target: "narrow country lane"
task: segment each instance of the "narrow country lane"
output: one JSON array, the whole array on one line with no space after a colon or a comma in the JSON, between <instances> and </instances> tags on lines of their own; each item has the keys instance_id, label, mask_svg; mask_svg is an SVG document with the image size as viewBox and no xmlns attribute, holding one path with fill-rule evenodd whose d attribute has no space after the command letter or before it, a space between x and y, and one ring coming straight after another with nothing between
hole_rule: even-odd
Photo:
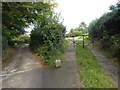
<instances>
[{"instance_id":1,"label":"narrow country lane","mask_svg":"<svg viewBox=\"0 0 120 90\"><path fill-rule=\"evenodd\" d=\"M5 68L4 68L3 72L4 72L2 76L3 76L2 79L3 79L2 83L2 87L5 88L17 88L22 87L20 88L24 87L22 88L26 87L26 88L31 86L34 82L34 81L36 77L36 75L34 78L35 73L37 75L36 73L38 69L39 70L41 66L41 64L36 61L29 49L29 46L27 45L23 45L25 46L21 46L18 51L15 57L14 57L12 62ZM33 78L34 77L33 83L31 81ZM40 78L40 73L39 76Z\"/></svg>"},{"instance_id":2,"label":"narrow country lane","mask_svg":"<svg viewBox=\"0 0 120 90\"><path fill-rule=\"evenodd\" d=\"M73 43L71 43L62 61L62 67L58 68L50 67L42 67L42 65L35 60L35 58L30 51L28 45L25 45L19 48L19 50L17 54L14 58L12 62L3 70L6 71L2 76L2 88L76 88L80 87L79 82L79 78L77 72L77 66L74 49L73 47Z\"/></svg>"},{"instance_id":3,"label":"narrow country lane","mask_svg":"<svg viewBox=\"0 0 120 90\"><path fill-rule=\"evenodd\" d=\"M41 66L37 61L36 63L35 57L33 57L32 53L31 53L28 45L23 45L25 46L21 46L18 51L16 55L13 59L13 61L3 70L7 71L8 75L10 73L16 72L20 71L18 72L22 71L29 70L39 67L41 67Z\"/></svg>"}]
</instances>

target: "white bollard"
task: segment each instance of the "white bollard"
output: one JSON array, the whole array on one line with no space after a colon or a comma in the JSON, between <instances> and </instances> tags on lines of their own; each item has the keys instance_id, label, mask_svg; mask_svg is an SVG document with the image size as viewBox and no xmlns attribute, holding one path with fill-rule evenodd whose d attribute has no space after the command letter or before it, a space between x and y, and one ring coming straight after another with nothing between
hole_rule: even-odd
<instances>
[{"instance_id":1,"label":"white bollard","mask_svg":"<svg viewBox=\"0 0 120 90\"><path fill-rule=\"evenodd\" d=\"M56 67L61 67L61 60L56 60L55 63Z\"/></svg>"}]
</instances>

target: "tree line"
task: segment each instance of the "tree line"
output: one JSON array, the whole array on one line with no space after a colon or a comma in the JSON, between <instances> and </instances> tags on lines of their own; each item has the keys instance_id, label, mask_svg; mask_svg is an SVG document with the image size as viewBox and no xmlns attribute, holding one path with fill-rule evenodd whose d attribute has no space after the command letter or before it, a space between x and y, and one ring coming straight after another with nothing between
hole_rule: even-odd
<instances>
[{"instance_id":1,"label":"tree line","mask_svg":"<svg viewBox=\"0 0 120 90\"><path fill-rule=\"evenodd\" d=\"M103 14L100 18L97 19L92 21L89 26L88 29L90 36L93 39L98 39L95 41L98 41L102 44L100 45L102 49L109 49L109 52L111 52L111 55L114 57L118 58L119 61L120 59L120 54L119 56L120 48L120 2L119 2L115 5L110 6L110 10L112 11Z\"/></svg>"},{"instance_id":2,"label":"tree line","mask_svg":"<svg viewBox=\"0 0 120 90\"><path fill-rule=\"evenodd\" d=\"M87 24L86 26L85 22L81 22L77 28L71 29L69 33L68 33L65 35L70 37L71 36L76 36L86 34L88 34Z\"/></svg>"}]
</instances>

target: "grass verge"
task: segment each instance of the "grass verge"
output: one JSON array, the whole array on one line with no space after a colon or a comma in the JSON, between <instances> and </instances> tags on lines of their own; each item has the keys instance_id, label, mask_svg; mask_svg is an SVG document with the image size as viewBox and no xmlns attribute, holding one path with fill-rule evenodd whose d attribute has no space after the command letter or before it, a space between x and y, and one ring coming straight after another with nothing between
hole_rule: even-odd
<instances>
[{"instance_id":1,"label":"grass verge","mask_svg":"<svg viewBox=\"0 0 120 90\"><path fill-rule=\"evenodd\" d=\"M81 80L82 85L84 85L81 87L86 88L117 88L116 84L112 81L111 77L106 73L104 71L100 64L98 62L96 58L90 50L85 46L85 48L82 48L82 46L81 41L77 41L79 42L76 42L76 58L77 56L78 69Z\"/></svg>"},{"instance_id":2,"label":"grass verge","mask_svg":"<svg viewBox=\"0 0 120 90\"><path fill-rule=\"evenodd\" d=\"M63 57L65 52L66 51L68 46L69 46L70 40L66 39L64 43L64 46L61 48L57 50L53 53L51 54L46 55L42 54L47 51L44 50L44 46L40 47L39 49L35 51L36 55L38 55L41 59L42 60L49 66L52 67L56 66L55 65L55 60L62 60Z\"/></svg>"},{"instance_id":3,"label":"grass verge","mask_svg":"<svg viewBox=\"0 0 120 90\"><path fill-rule=\"evenodd\" d=\"M111 54L111 50L107 49L101 49L100 52L107 58L112 62L115 64L117 64L115 65L120 67L120 61L119 63L118 58L112 56L114 55Z\"/></svg>"}]
</instances>

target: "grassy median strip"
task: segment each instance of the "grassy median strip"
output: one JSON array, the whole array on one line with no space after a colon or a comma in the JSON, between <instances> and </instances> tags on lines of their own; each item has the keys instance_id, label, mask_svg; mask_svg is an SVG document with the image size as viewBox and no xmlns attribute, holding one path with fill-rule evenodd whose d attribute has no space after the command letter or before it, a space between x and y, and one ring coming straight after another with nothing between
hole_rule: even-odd
<instances>
[{"instance_id":1,"label":"grassy median strip","mask_svg":"<svg viewBox=\"0 0 120 90\"><path fill-rule=\"evenodd\" d=\"M105 72L104 71L100 64L98 62L96 58L90 50L85 46L85 48L82 47L81 41L77 41L79 42L76 42L76 52L78 67L78 69L81 81L81 85L82 84L84 85L81 87L86 88L117 88L116 84L112 81L111 77Z\"/></svg>"}]
</instances>

